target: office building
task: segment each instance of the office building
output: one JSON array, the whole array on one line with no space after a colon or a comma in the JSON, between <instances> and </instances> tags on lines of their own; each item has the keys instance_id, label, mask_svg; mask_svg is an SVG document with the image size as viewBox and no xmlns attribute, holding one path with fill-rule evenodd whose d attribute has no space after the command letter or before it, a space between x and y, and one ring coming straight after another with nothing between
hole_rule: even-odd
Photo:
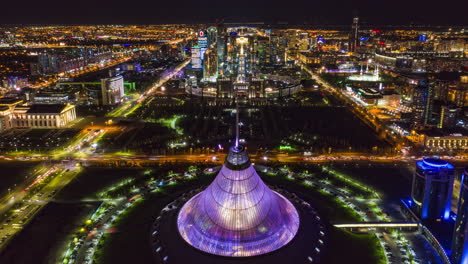
<instances>
[{"instance_id":1,"label":"office building","mask_svg":"<svg viewBox=\"0 0 468 264\"><path fill-rule=\"evenodd\" d=\"M202 59L201 50L199 46L198 45L191 47L191 67L194 69L201 69L202 67Z\"/></svg>"},{"instance_id":2,"label":"office building","mask_svg":"<svg viewBox=\"0 0 468 264\"><path fill-rule=\"evenodd\" d=\"M451 252L451 256L452 264L468 264L468 227L467 223L468 219L468 167L462 175L458 209L456 222L453 236Z\"/></svg>"},{"instance_id":3,"label":"office building","mask_svg":"<svg viewBox=\"0 0 468 264\"><path fill-rule=\"evenodd\" d=\"M413 115L412 126L416 128L425 126L429 123L431 116L432 112L433 100L433 88L426 79L418 80L418 85L415 87L413 95L412 107Z\"/></svg>"},{"instance_id":4,"label":"office building","mask_svg":"<svg viewBox=\"0 0 468 264\"><path fill-rule=\"evenodd\" d=\"M224 25L219 25L218 28L216 46L217 56L218 74L221 75L225 74L224 73L224 69L225 65L224 64L225 58L227 51L227 47L226 38L224 34L226 33L225 31L226 29L222 26Z\"/></svg>"},{"instance_id":5,"label":"office building","mask_svg":"<svg viewBox=\"0 0 468 264\"><path fill-rule=\"evenodd\" d=\"M452 128L456 126L458 113L459 113L459 108L451 106L443 105L441 108L440 116L440 120L438 126L438 128Z\"/></svg>"},{"instance_id":6,"label":"office building","mask_svg":"<svg viewBox=\"0 0 468 264\"><path fill-rule=\"evenodd\" d=\"M203 63L203 78L207 80L215 80L217 76L218 69L217 60L217 56L216 52L211 49L208 49L205 53L205 57Z\"/></svg>"},{"instance_id":7,"label":"office building","mask_svg":"<svg viewBox=\"0 0 468 264\"><path fill-rule=\"evenodd\" d=\"M118 76L116 77L101 79L102 104L103 105L112 105L120 103L123 99L124 95L124 81L122 76Z\"/></svg>"},{"instance_id":8,"label":"office building","mask_svg":"<svg viewBox=\"0 0 468 264\"><path fill-rule=\"evenodd\" d=\"M359 44L359 33L358 35L359 27L359 19L358 17L354 17L353 20L352 28L349 41L349 49L351 52L355 52Z\"/></svg>"},{"instance_id":9,"label":"office building","mask_svg":"<svg viewBox=\"0 0 468 264\"><path fill-rule=\"evenodd\" d=\"M453 188L454 180L454 166L444 160L433 158L425 158L421 161L416 161L416 169L414 173L412 187L412 198L414 202L414 210L419 217L423 220L427 219L431 220L440 219L447 220L450 216L450 212Z\"/></svg>"},{"instance_id":10,"label":"office building","mask_svg":"<svg viewBox=\"0 0 468 264\"><path fill-rule=\"evenodd\" d=\"M212 26L207 29L207 35L206 33L208 40L208 46L211 48L215 46L214 44L216 43L218 35L218 31L217 27L213 26Z\"/></svg>"}]
</instances>

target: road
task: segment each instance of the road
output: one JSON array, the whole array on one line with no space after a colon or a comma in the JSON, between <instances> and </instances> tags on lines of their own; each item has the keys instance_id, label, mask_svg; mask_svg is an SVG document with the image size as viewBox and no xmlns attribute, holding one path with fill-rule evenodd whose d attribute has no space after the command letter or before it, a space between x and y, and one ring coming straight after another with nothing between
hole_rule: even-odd
<instances>
[{"instance_id":1,"label":"road","mask_svg":"<svg viewBox=\"0 0 468 264\"><path fill-rule=\"evenodd\" d=\"M112 60L110 60L106 62L102 65L98 64L89 65L85 66L82 70L78 69L77 72L69 73L59 73L58 76L63 77L77 77L77 76L105 69L125 62L130 60L131 58L130 56L126 56L124 57L119 57ZM29 86L33 88L37 89L50 86L56 84L59 80L60 79L56 77L52 77L49 79L40 81Z\"/></svg>"},{"instance_id":2,"label":"road","mask_svg":"<svg viewBox=\"0 0 468 264\"><path fill-rule=\"evenodd\" d=\"M170 73L165 76L163 76L152 86L144 93L129 100L125 102L118 108L108 114L107 116L112 117L125 117L136 110L147 97L153 94L163 85L181 70L185 67L191 62L189 58L174 68Z\"/></svg>"},{"instance_id":3,"label":"road","mask_svg":"<svg viewBox=\"0 0 468 264\"><path fill-rule=\"evenodd\" d=\"M99 154L93 153L92 144L96 142L108 131L118 127L100 127L88 126L63 149L51 154L38 156L0 156L0 162L7 162L13 159L29 161L36 160L53 160L54 165L50 165L38 170L34 176L35 180L30 183L25 182L16 188L8 195L0 199L0 212L4 212L16 203L21 205L9 217L0 223L0 251L15 234L21 231L24 225L30 221L59 191L79 175L81 168L72 166L78 162L86 163L91 162L115 163L122 162L148 163L155 162L214 162L221 163L225 157L224 153L201 154L189 154L160 156L144 155L127 155ZM299 154L252 154L251 158L253 162L260 161L267 164L271 162L294 163L323 163L338 162L342 163L385 164L392 165L397 163L402 164L412 165L414 160L422 158L420 157L384 156L363 156L359 154L349 155L326 155L311 157L305 157ZM124 117L139 107L146 98L154 93L175 74L189 63L188 59L179 65L170 73L162 78L143 94L125 102L108 116L110 117ZM468 162L468 157L442 157L448 159L463 162ZM322 85L331 91L335 90L316 76L315 77ZM371 123L377 121L370 118Z\"/></svg>"},{"instance_id":4,"label":"road","mask_svg":"<svg viewBox=\"0 0 468 264\"><path fill-rule=\"evenodd\" d=\"M44 156L40 155L22 156L17 157L9 156L0 156L0 161L21 160L29 161L40 160L54 160L54 165L45 166L45 169L38 168L32 184L25 181L12 191L6 196L0 199L1 204L0 209L1 214L7 212L12 214L0 223L0 251L3 250L13 236L22 230L23 226L29 222L37 212L38 212L64 187L79 175L81 168L75 166L77 160L69 159L79 157L84 160L93 153L93 143L95 143L108 131L112 129L118 129L118 127L102 127L96 128L91 126L84 129L79 135L69 142L68 146ZM129 104L133 107L138 107L146 97L152 94L162 85L189 63L189 59L180 64L171 72L166 76L163 77L142 96L134 101L127 102L119 106L114 113L115 117L125 116ZM19 208L11 212L13 205L19 205Z\"/></svg>"},{"instance_id":5,"label":"road","mask_svg":"<svg viewBox=\"0 0 468 264\"><path fill-rule=\"evenodd\" d=\"M39 178L43 175L46 174L49 168L43 166L39 166L35 168L34 174L26 175L24 180L20 183L16 185L14 189L10 189L9 193L0 199L0 214L2 214L14 205L15 202L21 200L24 196L24 190L30 186Z\"/></svg>"},{"instance_id":6,"label":"road","mask_svg":"<svg viewBox=\"0 0 468 264\"><path fill-rule=\"evenodd\" d=\"M306 157L296 154L289 155L285 154L271 154L267 156L259 154L250 154L250 159L254 162L271 163L275 162L286 163L331 163L335 162L340 163L356 163L361 164L365 163L386 164L400 164L404 163L413 165L416 160L420 160L424 157L380 156L352 156L330 155L325 155L313 157ZM220 163L224 161L226 154L222 153L214 153L212 154L191 154L167 155L161 156L143 155L123 156L108 154L96 154L83 158L76 159L77 162L96 161L109 162L132 161L144 163L145 162L216 162ZM468 158L464 157L443 157L447 160L456 163L468 163Z\"/></svg>"},{"instance_id":7,"label":"road","mask_svg":"<svg viewBox=\"0 0 468 264\"><path fill-rule=\"evenodd\" d=\"M351 98L345 95L338 89L332 86L327 82L323 80L320 76L311 70L308 66L301 63L301 65L306 72L310 74L313 79L323 87L331 94L343 102L349 107L349 109L365 123L374 129L378 134L382 135L382 138L388 141L393 145L398 145L402 144L402 139L397 137L396 135L392 135L379 120L377 117L369 113L368 109L357 103Z\"/></svg>"},{"instance_id":8,"label":"road","mask_svg":"<svg viewBox=\"0 0 468 264\"><path fill-rule=\"evenodd\" d=\"M23 155L19 156L12 156L8 155L0 156L0 162L8 162L12 160L21 161L35 161L52 160L56 163L67 161L84 162L88 161L95 162L118 162L122 161L149 162L221 162L225 159L225 153L197 154L188 154L160 155L158 156L141 154L139 155L103 153L93 153L92 148L80 146L82 147L69 147L67 152L61 152L60 156L54 155L49 155L27 156ZM413 164L416 160L420 160L425 156L414 156L408 157L404 156L366 155L365 156L360 153L352 154L346 154L324 155L310 157L306 157L300 154L272 154L264 155L263 154L250 154L250 158L254 161L260 161L263 163L273 162L288 163L328 163L332 162L343 163L366 163L364 162L386 164L395 163L404 163ZM440 158L456 164L468 163L468 156L445 156ZM84 139L91 143L98 139L93 133L105 133L101 132L91 131L89 135Z\"/></svg>"},{"instance_id":9,"label":"road","mask_svg":"<svg viewBox=\"0 0 468 264\"><path fill-rule=\"evenodd\" d=\"M33 183L25 189L19 192L15 192L14 199L19 205L19 208L14 210L10 216L0 224L0 251L7 245L9 240L17 233L22 230L23 226L33 219L35 214L41 210L49 201L51 201L58 192L75 178L80 173L80 168L69 169L61 168L57 166L53 166L45 172L39 175ZM48 180L50 176L50 180L47 184L41 185L39 184L43 181ZM37 184L38 188L32 188ZM15 203L9 203L10 207ZM4 207L3 209L8 209Z\"/></svg>"}]
</instances>

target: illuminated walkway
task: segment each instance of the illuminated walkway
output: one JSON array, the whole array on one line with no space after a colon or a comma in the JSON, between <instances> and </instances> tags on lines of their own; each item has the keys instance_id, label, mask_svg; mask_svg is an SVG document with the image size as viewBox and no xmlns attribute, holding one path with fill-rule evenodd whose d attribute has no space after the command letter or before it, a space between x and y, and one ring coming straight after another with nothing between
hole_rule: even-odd
<instances>
[{"instance_id":1,"label":"illuminated walkway","mask_svg":"<svg viewBox=\"0 0 468 264\"><path fill-rule=\"evenodd\" d=\"M384 231L390 229L397 229L401 231L407 231L412 232L416 229L420 227L420 222L355 222L353 223L344 223L334 224L334 228L335 227L347 230L354 232L356 231L361 233L366 232L377 232Z\"/></svg>"}]
</instances>

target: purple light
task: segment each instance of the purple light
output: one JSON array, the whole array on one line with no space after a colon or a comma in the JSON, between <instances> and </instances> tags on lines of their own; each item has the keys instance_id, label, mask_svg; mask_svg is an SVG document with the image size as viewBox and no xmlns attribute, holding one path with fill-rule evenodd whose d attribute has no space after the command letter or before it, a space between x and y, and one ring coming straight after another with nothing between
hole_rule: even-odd
<instances>
[{"instance_id":1,"label":"purple light","mask_svg":"<svg viewBox=\"0 0 468 264\"><path fill-rule=\"evenodd\" d=\"M189 200L182 208L178 216L178 229L184 240L197 249L216 255L236 257L245 257L259 255L273 251L282 247L292 240L298 231L299 223L299 216L294 206L284 197L268 188L255 171L243 149L235 153L232 147L223 167L211 185L206 189ZM239 163L233 163L228 160L243 161ZM233 166L241 166L236 169L229 169Z\"/></svg>"}]
</instances>

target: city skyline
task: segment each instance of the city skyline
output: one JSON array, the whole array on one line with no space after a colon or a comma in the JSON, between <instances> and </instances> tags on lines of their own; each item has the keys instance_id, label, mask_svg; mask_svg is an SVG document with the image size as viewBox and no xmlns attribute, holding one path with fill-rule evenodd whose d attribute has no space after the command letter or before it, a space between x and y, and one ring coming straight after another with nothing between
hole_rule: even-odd
<instances>
[{"instance_id":1,"label":"city skyline","mask_svg":"<svg viewBox=\"0 0 468 264\"><path fill-rule=\"evenodd\" d=\"M468 264L468 30L462 26L436 26L405 24L402 14L413 20L415 13L429 15L434 8L399 2L381 5L382 15L373 2L290 3L279 12L279 3L208 3L193 9L194 3L92 3L85 1L75 8L51 2L30 4L15 17L40 21L63 19L66 23L104 21L99 24L70 24L0 25L0 264L125 264L179 264L192 263L237 264ZM276 18L275 13L300 19L303 14L309 19L315 14L343 21L343 25L293 25ZM175 24L147 25L114 23L114 21L157 19L166 21L170 15ZM368 24L379 15L403 22L401 26ZM212 15L226 17L216 23L195 23ZM366 4L375 18L352 11ZM268 12L268 22L254 22Z\"/></svg>"}]
</instances>

